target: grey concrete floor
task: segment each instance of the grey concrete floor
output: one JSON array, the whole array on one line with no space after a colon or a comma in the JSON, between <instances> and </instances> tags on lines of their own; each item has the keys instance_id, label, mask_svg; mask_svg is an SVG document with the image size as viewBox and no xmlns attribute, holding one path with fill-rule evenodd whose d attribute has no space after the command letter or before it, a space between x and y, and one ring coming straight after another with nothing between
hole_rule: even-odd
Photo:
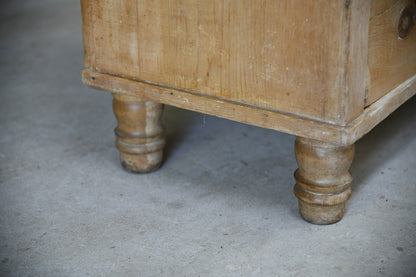
<instances>
[{"instance_id":1,"label":"grey concrete floor","mask_svg":"<svg viewBox=\"0 0 416 277\"><path fill-rule=\"evenodd\" d=\"M296 199L292 192L294 182L292 174L297 167L293 152L294 136L178 109L166 107L164 120L168 138L165 163L161 169L151 174L137 175L122 171L118 161L118 153L114 146L113 129L116 123L111 110L111 97L109 93L93 90L80 83L80 71L83 65L79 0L19 1L1 1L0 14L0 276L416 276L416 98L412 99L356 144L356 156L351 171L355 178L352 184L353 192L343 221L329 226L317 226L306 223L299 217Z\"/></svg>"}]
</instances>

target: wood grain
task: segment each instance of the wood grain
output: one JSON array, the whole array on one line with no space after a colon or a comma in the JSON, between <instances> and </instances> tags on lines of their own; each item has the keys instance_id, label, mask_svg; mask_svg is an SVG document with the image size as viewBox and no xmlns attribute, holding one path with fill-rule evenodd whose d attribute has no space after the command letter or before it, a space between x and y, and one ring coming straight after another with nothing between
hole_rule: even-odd
<instances>
[{"instance_id":1,"label":"wood grain","mask_svg":"<svg viewBox=\"0 0 416 277\"><path fill-rule=\"evenodd\" d=\"M345 80L343 86L344 97L341 97L339 104L341 109L339 121L340 125L346 125L361 114L364 108L366 95L367 71L368 41L368 20L370 12L370 3L366 0L359 0L355 1L349 1L348 18L346 26L347 27L346 34L345 65Z\"/></svg>"},{"instance_id":2,"label":"wood grain","mask_svg":"<svg viewBox=\"0 0 416 277\"><path fill-rule=\"evenodd\" d=\"M410 28L415 20L416 0L317 0L313 1L233 0L172 0L160 1L138 0L81 0L86 70L81 71L83 82L91 87L111 91L114 97L113 109L117 119L116 142L123 167L133 172L147 172L158 168L162 161L162 150L165 143L163 129L160 120L164 103L179 107L296 135L295 152L299 168L295 173L296 184L294 190L302 217L308 221L318 224L331 224L341 219L345 210L345 204L351 194L349 169L354 153L354 143L416 93L416 31Z\"/></svg>"},{"instance_id":3,"label":"wood grain","mask_svg":"<svg viewBox=\"0 0 416 277\"><path fill-rule=\"evenodd\" d=\"M379 8L376 12L371 12L378 14L371 18L369 29L368 62L369 75L368 76L368 96L367 105L371 104L405 81L416 73L416 28L414 27L405 39L400 39L398 35L398 26L400 16L405 7L412 7L416 13L416 4L414 0L406 0L396 1L386 8L386 5L380 5L382 1L372 0L374 10L379 5L384 7L381 13ZM374 4L376 1L378 5Z\"/></svg>"},{"instance_id":4,"label":"wood grain","mask_svg":"<svg viewBox=\"0 0 416 277\"><path fill-rule=\"evenodd\" d=\"M398 86L368 107L364 111L361 115L345 127L345 135L341 144L345 145L352 144L366 134L378 124L386 118L401 105L416 94L416 74Z\"/></svg>"},{"instance_id":5,"label":"wood grain","mask_svg":"<svg viewBox=\"0 0 416 277\"><path fill-rule=\"evenodd\" d=\"M83 83L92 87L113 92L140 97L153 101L220 117L299 136L342 145L349 145L354 143L373 128L408 99L416 94L416 74L370 106L358 117L346 126L341 126L319 121L293 114L264 109L224 99L208 96L195 92L176 89L107 74L84 69L82 73Z\"/></svg>"},{"instance_id":6,"label":"wood grain","mask_svg":"<svg viewBox=\"0 0 416 277\"><path fill-rule=\"evenodd\" d=\"M327 0L305 1L238 0L218 1L171 0L163 1L125 0L114 1L106 0L82 0L84 30L85 58L87 68L188 90L197 91L204 94L269 109L298 114L307 117L342 125L358 115L362 110L356 103L362 103L362 85L347 79L346 75L361 67L357 64L366 48L358 48L365 42L360 39L367 29L353 31L349 26L355 17L361 25L359 16L366 9L359 8L362 1ZM348 38L355 42L351 49ZM359 39L353 40L356 32ZM362 74L360 69L356 74Z\"/></svg>"},{"instance_id":7,"label":"wood grain","mask_svg":"<svg viewBox=\"0 0 416 277\"><path fill-rule=\"evenodd\" d=\"M395 5L400 3L400 0L372 0L370 1L371 9L370 16L370 20L375 16L379 16L387 11L387 10Z\"/></svg>"},{"instance_id":8,"label":"wood grain","mask_svg":"<svg viewBox=\"0 0 416 277\"><path fill-rule=\"evenodd\" d=\"M161 117L163 109L163 104L152 102L139 97L113 93L113 111L116 117L118 125L115 130L116 138L116 146L120 153L120 160L123 168L129 171L137 173L146 173L158 169L162 163L163 155L163 148L165 144L164 129L161 123Z\"/></svg>"},{"instance_id":9,"label":"wood grain","mask_svg":"<svg viewBox=\"0 0 416 277\"><path fill-rule=\"evenodd\" d=\"M295 153L297 162L299 167L295 174L296 184L294 188L294 192L299 201L299 209L302 216L305 220L315 224L331 224L340 220L344 214L345 210L345 204L351 194L350 182L353 180L349 170L354 154L354 145L341 146L303 138L297 137L295 144Z\"/></svg>"},{"instance_id":10,"label":"wood grain","mask_svg":"<svg viewBox=\"0 0 416 277\"><path fill-rule=\"evenodd\" d=\"M215 97L205 95L197 92L181 90L137 80L130 79L84 69L82 72L82 79L83 83L92 87L121 94L130 95L161 103L216 116L249 124L297 135L328 141L342 142L342 127L337 125L328 124L293 114L279 112L268 109L263 109L253 106Z\"/></svg>"},{"instance_id":11,"label":"wood grain","mask_svg":"<svg viewBox=\"0 0 416 277\"><path fill-rule=\"evenodd\" d=\"M84 71L84 82L94 87L144 97L151 100L318 140L342 144L351 144L366 133L414 93L414 78L416 70L415 31L402 41L397 39L397 19L402 8L415 2L407 0L391 1L366 0L336 1L260 1L211 1L171 0L163 1L127 0L114 1L106 0L82 0L83 25L86 66L92 71ZM365 97L369 106L364 110Z\"/></svg>"}]
</instances>

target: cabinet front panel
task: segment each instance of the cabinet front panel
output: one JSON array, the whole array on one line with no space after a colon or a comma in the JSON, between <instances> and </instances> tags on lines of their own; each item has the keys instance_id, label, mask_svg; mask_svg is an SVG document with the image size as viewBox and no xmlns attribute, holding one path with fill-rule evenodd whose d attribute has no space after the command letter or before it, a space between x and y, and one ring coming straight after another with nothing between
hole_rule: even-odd
<instances>
[{"instance_id":1,"label":"cabinet front panel","mask_svg":"<svg viewBox=\"0 0 416 277\"><path fill-rule=\"evenodd\" d=\"M385 1L383 6L383 1L377 0L372 0L372 15L369 26L368 63L369 74L368 79L368 96L367 105L371 104L412 76L416 73L416 28L415 24L416 8L416 1L412 0L392 1Z\"/></svg>"}]
</instances>

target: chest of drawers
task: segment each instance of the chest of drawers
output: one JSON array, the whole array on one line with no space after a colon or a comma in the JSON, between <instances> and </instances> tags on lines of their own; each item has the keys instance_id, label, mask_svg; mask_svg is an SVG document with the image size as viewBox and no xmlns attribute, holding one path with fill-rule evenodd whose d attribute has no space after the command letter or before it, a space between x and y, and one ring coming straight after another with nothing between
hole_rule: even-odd
<instances>
[{"instance_id":1,"label":"chest of drawers","mask_svg":"<svg viewBox=\"0 0 416 277\"><path fill-rule=\"evenodd\" d=\"M123 167L134 172L147 172L159 167L163 158L164 135L160 120L164 104L200 112L296 135L295 152L299 168L295 173L296 184L294 191L299 200L300 214L308 221L319 224L328 224L340 220L351 192L349 168L354 154L354 143L416 93L416 38L415 23L416 1L344 0L290 1L250 0L176 0L158 1L136 0L82 0L83 33L85 53L85 68L82 72L83 82L89 86L113 92L113 109L117 119L116 142Z\"/></svg>"}]
</instances>

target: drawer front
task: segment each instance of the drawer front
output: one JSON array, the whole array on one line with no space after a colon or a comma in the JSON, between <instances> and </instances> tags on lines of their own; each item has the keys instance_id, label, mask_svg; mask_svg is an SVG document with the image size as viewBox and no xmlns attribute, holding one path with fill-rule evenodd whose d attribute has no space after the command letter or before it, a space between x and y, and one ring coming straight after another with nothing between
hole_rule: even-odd
<instances>
[{"instance_id":1,"label":"drawer front","mask_svg":"<svg viewBox=\"0 0 416 277\"><path fill-rule=\"evenodd\" d=\"M368 81L367 85L368 93L366 105L369 105L380 98L416 73L416 28L415 24L416 16L416 0L388 1L372 0L369 30L368 55Z\"/></svg>"}]
</instances>

